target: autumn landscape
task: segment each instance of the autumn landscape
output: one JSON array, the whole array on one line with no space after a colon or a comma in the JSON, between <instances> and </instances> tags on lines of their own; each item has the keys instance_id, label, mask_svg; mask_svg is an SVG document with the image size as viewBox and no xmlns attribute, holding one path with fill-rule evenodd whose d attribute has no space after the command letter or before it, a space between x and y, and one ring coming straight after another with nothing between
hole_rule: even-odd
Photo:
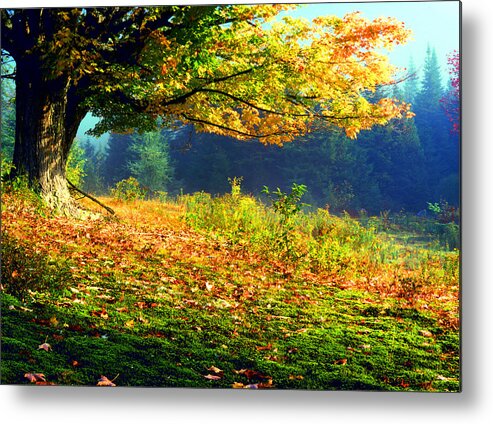
<instances>
[{"instance_id":1,"label":"autumn landscape","mask_svg":"<svg viewBox=\"0 0 493 424\"><path fill-rule=\"evenodd\" d=\"M281 389L448 392L461 391L460 320L460 130L458 46L441 55L429 44L405 69L393 64L387 52L412 42L412 28L387 14L370 19L357 10L342 11L281 5L249 5L23 9L2 9L1 330L1 383L40 386L169 387L269 390Z\"/></svg>"}]
</instances>

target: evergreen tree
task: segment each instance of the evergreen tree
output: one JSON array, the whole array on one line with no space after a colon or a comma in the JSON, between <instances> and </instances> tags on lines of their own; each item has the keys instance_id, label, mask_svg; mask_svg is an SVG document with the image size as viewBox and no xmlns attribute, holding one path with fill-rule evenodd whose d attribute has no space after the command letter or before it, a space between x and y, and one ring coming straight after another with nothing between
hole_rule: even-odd
<instances>
[{"instance_id":1,"label":"evergreen tree","mask_svg":"<svg viewBox=\"0 0 493 424\"><path fill-rule=\"evenodd\" d=\"M284 150L280 152L283 166L280 171L285 184L289 186L294 183L307 185L308 190L304 198L306 202L318 207L329 206L331 211L336 212L366 208L370 198L378 197L373 183L369 178L371 170L367 165L366 156L358 141L350 140L341 131L326 131L322 132L316 132L289 145L284 146Z\"/></svg>"},{"instance_id":2,"label":"evergreen tree","mask_svg":"<svg viewBox=\"0 0 493 424\"><path fill-rule=\"evenodd\" d=\"M133 136L133 143L130 150L135 153L135 159L129 161L128 167L132 175L138 180L141 185L149 191L151 195L155 192L162 191L166 191L172 178L172 169L169 156L169 147L165 132L160 132L156 131Z\"/></svg>"},{"instance_id":3,"label":"evergreen tree","mask_svg":"<svg viewBox=\"0 0 493 424\"><path fill-rule=\"evenodd\" d=\"M430 201L438 201L442 198L455 203L456 199L449 198L443 190L445 181L450 181L450 175L458 175L458 143L453 143L447 116L441 106L441 101L444 92L442 86L440 70L435 50L428 48L426 54L421 87L415 102L414 112L416 113L415 120L425 157L426 177L425 194Z\"/></svg>"},{"instance_id":4,"label":"evergreen tree","mask_svg":"<svg viewBox=\"0 0 493 424\"><path fill-rule=\"evenodd\" d=\"M71 148L69 153L67 162L66 167L66 176L67 180L73 184L78 187L82 186L85 176L85 164L86 160L83 149L80 144L80 142L76 139Z\"/></svg>"},{"instance_id":5,"label":"evergreen tree","mask_svg":"<svg viewBox=\"0 0 493 424\"><path fill-rule=\"evenodd\" d=\"M416 99L420 103L420 108L426 111L431 112L435 111L443 94L443 90L442 86L440 68L437 55L436 50L428 46L426 53L420 90Z\"/></svg>"},{"instance_id":6,"label":"evergreen tree","mask_svg":"<svg viewBox=\"0 0 493 424\"><path fill-rule=\"evenodd\" d=\"M409 211L416 211L422 209L427 198L423 196L423 190L426 184L425 179L425 169L424 156L415 124L413 120L396 120L388 127L383 127L369 131L362 136L361 143L366 153L367 166L371 166L372 171L369 177L378 187L380 198L375 202L370 201L366 209L373 212L378 212L384 210L390 210L397 213L402 209Z\"/></svg>"}]
</instances>

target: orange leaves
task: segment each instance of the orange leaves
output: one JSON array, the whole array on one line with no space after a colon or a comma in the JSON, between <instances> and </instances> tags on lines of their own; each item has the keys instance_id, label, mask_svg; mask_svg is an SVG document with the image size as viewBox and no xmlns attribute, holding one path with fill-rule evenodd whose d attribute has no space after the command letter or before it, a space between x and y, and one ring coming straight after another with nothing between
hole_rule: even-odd
<instances>
[{"instance_id":1,"label":"orange leaves","mask_svg":"<svg viewBox=\"0 0 493 424\"><path fill-rule=\"evenodd\" d=\"M114 387L117 385L113 382L118 376L118 375L112 380L108 379L106 376L102 375L101 376L96 385L96 386L109 387Z\"/></svg>"},{"instance_id":2,"label":"orange leaves","mask_svg":"<svg viewBox=\"0 0 493 424\"><path fill-rule=\"evenodd\" d=\"M378 86L392 84L392 76L395 70L390 64L387 57L376 51L379 47L389 47L405 41L410 34L402 24L390 18L381 18L370 21L364 18L359 13L347 14L343 19L332 17L319 17L311 25L304 20L290 17L272 24L272 28L264 31L261 48L253 43L248 51L236 51L233 47L234 43L254 36L251 27L238 25L237 37L221 43L222 50L229 51L237 63L245 62L243 69L247 70L253 58L263 57L262 66L248 69L248 78L224 78L213 84L214 91L223 93L222 98L199 92L174 110L179 114L182 107L187 109L185 120L199 124L204 130L244 138L258 137L262 142L280 144L290 141L296 136L306 133L311 123L316 120L343 128L350 138L355 138L361 129L368 129L377 124L381 125L396 117L409 116L404 106L390 99L372 105L361 95L365 91L374 92ZM217 70L219 74L232 72L226 60ZM231 111L241 110L240 117Z\"/></svg>"},{"instance_id":3,"label":"orange leaves","mask_svg":"<svg viewBox=\"0 0 493 424\"><path fill-rule=\"evenodd\" d=\"M239 382L233 382L235 383L231 386L236 389L268 389L274 387L272 377L263 374L257 371L252 370L248 369L243 369L239 370L233 370L234 374L243 375L249 380L253 380L253 382L246 384Z\"/></svg>"},{"instance_id":4,"label":"orange leaves","mask_svg":"<svg viewBox=\"0 0 493 424\"><path fill-rule=\"evenodd\" d=\"M351 126L344 129L347 137L351 139L356 139L358 132L359 134L359 129L353 126Z\"/></svg>"},{"instance_id":5,"label":"orange leaves","mask_svg":"<svg viewBox=\"0 0 493 424\"><path fill-rule=\"evenodd\" d=\"M110 317L109 316L104 306L101 310L95 310L91 311L91 315L95 317L98 317L106 320Z\"/></svg>"},{"instance_id":6,"label":"orange leaves","mask_svg":"<svg viewBox=\"0 0 493 424\"><path fill-rule=\"evenodd\" d=\"M47 381L45 375L41 373L27 373L23 375L30 383L34 383L35 385L44 386L50 386L55 385L55 383Z\"/></svg>"},{"instance_id":7,"label":"orange leaves","mask_svg":"<svg viewBox=\"0 0 493 424\"><path fill-rule=\"evenodd\" d=\"M31 383L46 382L46 379L44 374L40 373L27 373L23 376Z\"/></svg>"}]
</instances>

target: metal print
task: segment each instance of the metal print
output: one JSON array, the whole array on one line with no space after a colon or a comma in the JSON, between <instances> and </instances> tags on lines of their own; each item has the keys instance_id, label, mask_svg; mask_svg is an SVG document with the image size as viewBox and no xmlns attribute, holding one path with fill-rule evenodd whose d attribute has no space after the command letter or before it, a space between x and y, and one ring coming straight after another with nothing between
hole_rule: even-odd
<instances>
[{"instance_id":1,"label":"metal print","mask_svg":"<svg viewBox=\"0 0 493 424\"><path fill-rule=\"evenodd\" d=\"M195 387L202 388L460 392L460 60L459 45L460 1L284 4L243 4L196 6L1 9L2 92L1 384L125 387Z\"/></svg>"}]
</instances>

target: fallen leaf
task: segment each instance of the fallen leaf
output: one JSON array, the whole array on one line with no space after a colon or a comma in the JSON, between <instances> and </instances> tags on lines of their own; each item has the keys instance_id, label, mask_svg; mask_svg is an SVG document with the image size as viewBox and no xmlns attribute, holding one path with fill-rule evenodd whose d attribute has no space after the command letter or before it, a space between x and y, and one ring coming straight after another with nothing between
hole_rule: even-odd
<instances>
[{"instance_id":1,"label":"fallen leaf","mask_svg":"<svg viewBox=\"0 0 493 424\"><path fill-rule=\"evenodd\" d=\"M42 349L48 352L49 351L53 350L52 349L51 345L45 342L45 343L42 344L38 346L38 350L41 349Z\"/></svg>"},{"instance_id":2,"label":"fallen leaf","mask_svg":"<svg viewBox=\"0 0 493 424\"><path fill-rule=\"evenodd\" d=\"M17 278L19 276L19 272L16 270L14 270L11 275L12 278Z\"/></svg>"},{"instance_id":3,"label":"fallen leaf","mask_svg":"<svg viewBox=\"0 0 493 424\"><path fill-rule=\"evenodd\" d=\"M246 385L242 383L238 382L234 382L232 386L232 388L237 389L258 389L260 385L256 384L250 384Z\"/></svg>"},{"instance_id":4,"label":"fallen leaf","mask_svg":"<svg viewBox=\"0 0 493 424\"><path fill-rule=\"evenodd\" d=\"M420 330L419 332L422 336L427 337L433 337L433 335L430 331L426 330Z\"/></svg>"},{"instance_id":5,"label":"fallen leaf","mask_svg":"<svg viewBox=\"0 0 493 424\"><path fill-rule=\"evenodd\" d=\"M273 386L273 381L274 380L270 379L266 382L257 383L259 384L256 386L260 389L265 389L274 387Z\"/></svg>"},{"instance_id":6,"label":"fallen leaf","mask_svg":"<svg viewBox=\"0 0 493 424\"><path fill-rule=\"evenodd\" d=\"M207 291L211 291L213 287L213 284L212 284L208 282L207 283L206 281L205 286L207 290Z\"/></svg>"},{"instance_id":7,"label":"fallen leaf","mask_svg":"<svg viewBox=\"0 0 493 424\"><path fill-rule=\"evenodd\" d=\"M75 331L80 332L84 331L83 327L81 325L77 324L73 325L69 325L68 329L72 331Z\"/></svg>"},{"instance_id":8,"label":"fallen leaf","mask_svg":"<svg viewBox=\"0 0 493 424\"><path fill-rule=\"evenodd\" d=\"M405 382L402 378L401 381L400 386L404 388L410 387L409 386L410 384Z\"/></svg>"},{"instance_id":9,"label":"fallen leaf","mask_svg":"<svg viewBox=\"0 0 493 424\"><path fill-rule=\"evenodd\" d=\"M143 317L141 313L138 319L138 321L145 324L149 323L149 320Z\"/></svg>"},{"instance_id":10,"label":"fallen leaf","mask_svg":"<svg viewBox=\"0 0 493 424\"><path fill-rule=\"evenodd\" d=\"M272 349L272 344L269 343L268 345L264 346L256 346L257 351L261 351L270 350Z\"/></svg>"},{"instance_id":11,"label":"fallen leaf","mask_svg":"<svg viewBox=\"0 0 493 424\"><path fill-rule=\"evenodd\" d=\"M345 357L344 359L340 359L335 361L334 364L337 365L345 365L347 364L347 360Z\"/></svg>"},{"instance_id":12,"label":"fallen leaf","mask_svg":"<svg viewBox=\"0 0 493 424\"><path fill-rule=\"evenodd\" d=\"M220 380L221 378L220 376L208 374L203 377L209 380Z\"/></svg>"},{"instance_id":13,"label":"fallen leaf","mask_svg":"<svg viewBox=\"0 0 493 424\"><path fill-rule=\"evenodd\" d=\"M33 312L33 309L30 309L26 307L21 306L18 308L24 312Z\"/></svg>"},{"instance_id":14,"label":"fallen leaf","mask_svg":"<svg viewBox=\"0 0 493 424\"><path fill-rule=\"evenodd\" d=\"M40 373L27 373L23 376L26 378L32 383L33 383L41 381L46 381L45 376L44 374Z\"/></svg>"},{"instance_id":15,"label":"fallen leaf","mask_svg":"<svg viewBox=\"0 0 493 424\"><path fill-rule=\"evenodd\" d=\"M302 380L305 378L301 375L290 375L289 378L291 380Z\"/></svg>"},{"instance_id":16,"label":"fallen leaf","mask_svg":"<svg viewBox=\"0 0 493 424\"><path fill-rule=\"evenodd\" d=\"M213 373L217 374L222 374L224 373L223 370L220 369L214 366L212 366L206 369L209 371L215 372Z\"/></svg>"},{"instance_id":17,"label":"fallen leaf","mask_svg":"<svg viewBox=\"0 0 493 424\"><path fill-rule=\"evenodd\" d=\"M35 385L46 386L51 386L56 385L56 384L52 382L40 381L36 381Z\"/></svg>"},{"instance_id":18,"label":"fallen leaf","mask_svg":"<svg viewBox=\"0 0 493 424\"><path fill-rule=\"evenodd\" d=\"M105 386L110 387L114 387L117 385L111 380L110 380L105 376L101 375L101 377L98 381L97 386Z\"/></svg>"},{"instance_id":19,"label":"fallen leaf","mask_svg":"<svg viewBox=\"0 0 493 424\"><path fill-rule=\"evenodd\" d=\"M252 370L248 369L243 369L239 370L232 370L237 374L245 375L249 380L256 379L271 379L271 377L263 374L257 371Z\"/></svg>"},{"instance_id":20,"label":"fallen leaf","mask_svg":"<svg viewBox=\"0 0 493 424\"><path fill-rule=\"evenodd\" d=\"M103 308L100 311L94 310L91 312L92 317L93 316L99 317L103 319L108 319L109 317L107 312L105 308Z\"/></svg>"}]
</instances>

